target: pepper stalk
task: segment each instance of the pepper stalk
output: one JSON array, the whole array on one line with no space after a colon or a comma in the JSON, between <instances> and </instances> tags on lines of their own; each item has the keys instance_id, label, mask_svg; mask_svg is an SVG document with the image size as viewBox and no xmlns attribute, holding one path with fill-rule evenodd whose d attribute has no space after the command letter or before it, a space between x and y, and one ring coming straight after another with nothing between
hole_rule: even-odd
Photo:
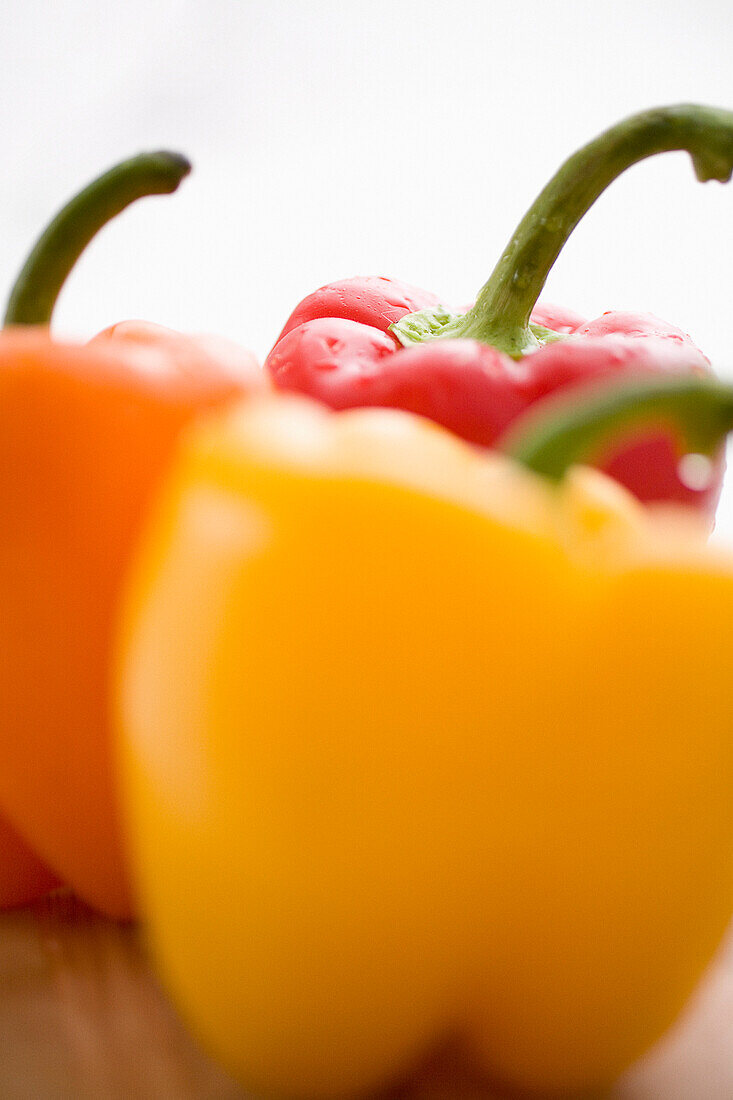
<instances>
[{"instance_id":1,"label":"pepper stalk","mask_svg":"<svg viewBox=\"0 0 733 1100\"><path fill-rule=\"evenodd\" d=\"M15 325L50 325L54 307L66 279L88 244L107 223L138 199L151 195L173 193L191 170L191 163L181 154L165 151L137 155L122 162L96 179L64 206L44 231L32 249L11 291L3 322L4 327Z\"/></svg>"},{"instance_id":2,"label":"pepper stalk","mask_svg":"<svg viewBox=\"0 0 733 1100\"><path fill-rule=\"evenodd\" d=\"M608 444L654 424L672 428L680 438L684 453L713 457L733 428L733 387L710 378L695 376L677 376L672 378L640 378L603 387L578 399L577 395L548 399L522 417L504 442L502 450L535 472L551 480L560 481L570 467L579 464L592 464Z\"/></svg>"},{"instance_id":3,"label":"pepper stalk","mask_svg":"<svg viewBox=\"0 0 733 1100\"><path fill-rule=\"evenodd\" d=\"M490 277L477 296L476 304L466 314L455 314L443 307L408 314L389 329L405 347L434 338L463 337L479 340L517 358L548 342L562 338L559 334L530 323L530 316L550 271L572 231L603 191L622 173L637 162L659 153L678 150L689 152L697 178L702 182L713 179L727 183L733 171L733 112L699 105L679 105L653 109L631 116L601 134L568 159L542 191L516 229Z\"/></svg>"}]
</instances>

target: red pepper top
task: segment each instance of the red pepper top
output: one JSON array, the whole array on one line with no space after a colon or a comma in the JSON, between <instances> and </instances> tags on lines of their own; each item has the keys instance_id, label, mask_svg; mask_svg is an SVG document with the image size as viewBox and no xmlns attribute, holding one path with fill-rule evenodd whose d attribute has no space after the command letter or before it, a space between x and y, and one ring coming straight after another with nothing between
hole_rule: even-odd
<instances>
[{"instance_id":1,"label":"red pepper top","mask_svg":"<svg viewBox=\"0 0 733 1100\"><path fill-rule=\"evenodd\" d=\"M550 343L517 361L491 346L472 339L435 340L403 349L389 331L400 296L427 303L433 296L387 279L349 279L318 290L299 305L265 364L277 388L305 393L338 410L359 406L383 406L400 408L434 420L470 442L487 447L500 447L504 432L537 401L562 391L629 376L710 372L707 359L682 331L648 314L609 313L574 330L581 339ZM703 489L685 484L678 469L682 452L670 430L665 428L631 441L624 440L601 465L643 501L674 501L693 504L714 513L722 484L723 462L719 456ZM544 305L532 314L546 323L553 318L569 328L571 312ZM375 318L370 325L349 317L349 313ZM332 307L332 315L317 312Z\"/></svg>"},{"instance_id":2,"label":"red pepper top","mask_svg":"<svg viewBox=\"0 0 733 1100\"><path fill-rule=\"evenodd\" d=\"M561 392L575 392L626 377L710 373L709 361L682 330L646 313L609 312L589 323L572 311L536 302L550 269L569 234L598 195L626 167L656 152L685 148L691 155L699 179L729 179L733 165L733 113L708 108L685 106L649 111L618 124L572 157L552 179L518 227L473 308L455 311L443 306L433 294L396 281L374 277L348 279L320 288L297 305L264 364L276 387L305 393L336 409L368 405L401 408L432 419L474 444L500 448L507 429L534 405ZM607 446L596 462L644 501L678 501L714 512L722 483L723 456L716 456L704 478L691 485L680 464L686 446L671 423L658 421Z\"/></svg>"}]
</instances>

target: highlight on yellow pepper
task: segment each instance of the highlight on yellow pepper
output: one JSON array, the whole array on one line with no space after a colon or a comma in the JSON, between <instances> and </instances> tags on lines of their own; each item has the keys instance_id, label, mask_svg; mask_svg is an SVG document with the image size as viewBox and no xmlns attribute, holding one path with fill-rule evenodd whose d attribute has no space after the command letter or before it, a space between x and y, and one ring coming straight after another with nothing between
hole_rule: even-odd
<instances>
[{"instance_id":1,"label":"highlight on yellow pepper","mask_svg":"<svg viewBox=\"0 0 733 1100\"><path fill-rule=\"evenodd\" d=\"M147 535L129 594L120 651L119 698L121 743L131 836L151 942L167 986L196 1035L258 1096L313 1098L359 1097L406 1077L449 1037L462 1049L467 1065L510 1088L565 1097L606 1086L673 1022L713 954L733 911L733 559L709 546L689 517L647 511L603 473L555 461L602 445L602 411L559 412L513 442L517 457L477 452L440 428L400 411L369 409L333 414L299 397L258 397L189 429ZM615 418L686 417L689 445L708 453L733 417L730 390L698 380L640 383L617 392Z\"/></svg>"}]
</instances>

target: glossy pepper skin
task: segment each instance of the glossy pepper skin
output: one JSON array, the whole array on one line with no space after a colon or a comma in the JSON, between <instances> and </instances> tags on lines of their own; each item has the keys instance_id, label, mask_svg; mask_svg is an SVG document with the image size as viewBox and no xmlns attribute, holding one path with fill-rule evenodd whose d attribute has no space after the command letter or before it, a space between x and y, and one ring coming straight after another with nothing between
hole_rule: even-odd
<instances>
[{"instance_id":1,"label":"glossy pepper skin","mask_svg":"<svg viewBox=\"0 0 733 1100\"><path fill-rule=\"evenodd\" d=\"M122 581L141 523L183 426L201 412L238 397L257 384L259 373L250 354L135 321L112 327L85 347L53 340L45 326L64 277L86 241L105 220L135 198L156 190L171 190L188 168L179 158L156 154L119 165L69 205L45 234L14 290L0 344L0 603L3 608L0 673L0 805L15 829L58 876L88 902L109 915L126 918L134 912L121 828L112 753L109 704L111 641ZM18 861L0 851L0 904L14 900L22 882ZM52 876L46 871L38 880L38 892L47 889Z\"/></svg>"},{"instance_id":2,"label":"glossy pepper skin","mask_svg":"<svg viewBox=\"0 0 733 1100\"><path fill-rule=\"evenodd\" d=\"M688 149L699 178L728 180L733 164L733 113L693 105L657 109L624 120L574 155L548 184L519 226L473 308L464 312L447 309L433 294L387 279L351 278L322 288L299 303L264 364L278 388L308 394L336 409L364 406L394 406L429 417L469 441L487 447L500 447L509 427L535 404L562 390L575 390L621 378L680 371L707 374L710 363L680 329L646 313L610 312L588 323L572 312L537 302L548 274L567 237L591 204L619 173L641 159L663 150ZM692 504L712 518L720 493L724 463L718 455L705 485L689 485L679 473L680 443L670 431L663 429L631 445L620 439L604 458L604 468L643 501L673 501Z\"/></svg>"},{"instance_id":3,"label":"glossy pepper skin","mask_svg":"<svg viewBox=\"0 0 733 1100\"><path fill-rule=\"evenodd\" d=\"M147 532L128 595L120 651L120 718L123 766L136 862L152 943L170 992L199 1037L258 1097L361 1097L408 1075L450 1036L476 1072L513 1088L566 1097L607 1085L671 1023L719 942L733 910L733 680L733 562L710 551L689 518L664 521L600 472L578 467L554 485L502 455L476 451L438 427L399 411L366 409L334 415L300 396L258 399L188 431ZM553 478L553 432L535 433L535 448L515 439L513 446ZM707 452L719 442L712 433L690 441Z\"/></svg>"}]
</instances>

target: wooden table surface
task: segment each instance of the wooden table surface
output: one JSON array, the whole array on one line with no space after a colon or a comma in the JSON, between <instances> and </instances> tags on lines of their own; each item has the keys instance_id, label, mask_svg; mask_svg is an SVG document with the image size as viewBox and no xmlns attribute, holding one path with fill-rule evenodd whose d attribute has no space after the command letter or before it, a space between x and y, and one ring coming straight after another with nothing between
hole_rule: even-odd
<instances>
[{"instance_id":1,"label":"wooden table surface","mask_svg":"<svg viewBox=\"0 0 733 1100\"><path fill-rule=\"evenodd\" d=\"M184 1030L151 974L140 934L133 928L105 921L68 896L59 895L28 909L0 915L0 1100L244 1100L247 1094L200 1052ZM689 1008L672 1033L619 1083L612 1100L733 1100L733 936L723 948ZM409 1088L391 1096L391 1100L489 1100L486 1090L466 1080L458 1086L454 1072L448 1064L434 1067Z\"/></svg>"}]
</instances>

